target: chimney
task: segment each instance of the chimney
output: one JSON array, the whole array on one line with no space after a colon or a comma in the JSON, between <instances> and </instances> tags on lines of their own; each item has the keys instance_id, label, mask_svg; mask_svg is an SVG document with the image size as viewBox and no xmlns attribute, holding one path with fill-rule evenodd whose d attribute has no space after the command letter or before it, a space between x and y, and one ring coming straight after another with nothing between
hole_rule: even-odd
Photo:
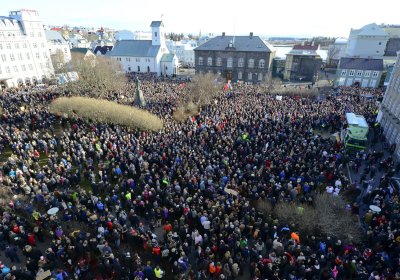
<instances>
[{"instance_id":1,"label":"chimney","mask_svg":"<svg viewBox=\"0 0 400 280\"><path fill-rule=\"evenodd\" d=\"M222 37L225 37L225 32L222 32Z\"/></svg>"},{"instance_id":2,"label":"chimney","mask_svg":"<svg viewBox=\"0 0 400 280\"><path fill-rule=\"evenodd\" d=\"M250 37L252 40L253 34L253 32L250 32Z\"/></svg>"}]
</instances>

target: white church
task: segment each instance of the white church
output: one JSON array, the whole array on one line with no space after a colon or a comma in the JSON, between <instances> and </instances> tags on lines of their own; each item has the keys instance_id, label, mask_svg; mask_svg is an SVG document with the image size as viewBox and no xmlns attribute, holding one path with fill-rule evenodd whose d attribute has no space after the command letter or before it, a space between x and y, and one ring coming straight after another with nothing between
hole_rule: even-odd
<instances>
[{"instance_id":1,"label":"white church","mask_svg":"<svg viewBox=\"0 0 400 280\"><path fill-rule=\"evenodd\" d=\"M153 21L150 26L152 31L152 40L121 40L117 42L111 51L107 53L107 55L118 61L126 72L147 73L155 73L159 76L169 76L176 75L177 73L179 62L177 56L173 54L170 54L165 42L164 24L160 21Z\"/></svg>"}]
</instances>

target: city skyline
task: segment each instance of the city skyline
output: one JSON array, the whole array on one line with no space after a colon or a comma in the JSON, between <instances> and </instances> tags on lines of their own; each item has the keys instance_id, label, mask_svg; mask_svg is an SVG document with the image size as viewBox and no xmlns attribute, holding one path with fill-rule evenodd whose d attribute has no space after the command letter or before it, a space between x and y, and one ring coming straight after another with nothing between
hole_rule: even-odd
<instances>
[{"instance_id":1,"label":"city skyline","mask_svg":"<svg viewBox=\"0 0 400 280\"><path fill-rule=\"evenodd\" d=\"M261 1L253 1L248 6L228 5L216 1L204 0L195 7L186 1L178 0L165 2L160 0L141 2L140 6L133 1L123 0L112 1L113 7L102 5L92 0L84 1L70 0L67 6L57 7L49 0L39 0L34 2L23 0L16 0L2 3L0 15L7 16L9 11L16 10L23 8L37 10L44 24L49 25L63 25L93 27L98 28L102 26L118 30L126 29L133 31L149 31L150 21L162 19L165 23L166 31L197 35L201 31L203 35L211 33L218 35L223 32L227 34L245 35L252 31L255 35L266 36L307 37L316 36L347 37L351 28L360 28L369 23L400 24L395 9L388 9L395 0L386 1L385 5L376 6L372 0L364 1L361 7L351 1L338 0L334 3L322 6L320 1L314 0L295 1L285 0L271 4Z\"/></svg>"}]
</instances>

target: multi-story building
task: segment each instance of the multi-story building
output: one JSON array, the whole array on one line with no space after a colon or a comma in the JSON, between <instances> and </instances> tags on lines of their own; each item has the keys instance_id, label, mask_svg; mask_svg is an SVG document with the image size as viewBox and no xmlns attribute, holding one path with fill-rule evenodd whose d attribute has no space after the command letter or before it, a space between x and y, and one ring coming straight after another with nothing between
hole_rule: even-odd
<instances>
[{"instance_id":1,"label":"multi-story building","mask_svg":"<svg viewBox=\"0 0 400 280\"><path fill-rule=\"evenodd\" d=\"M344 57L340 58L335 80L335 85L340 85L351 86L355 85L363 87L371 87L375 88L379 86L382 73L384 69L383 58L388 40L389 40L389 35L380 27L376 23L371 23L359 29L351 29Z\"/></svg>"},{"instance_id":2,"label":"multi-story building","mask_svg":"<svg viewBox=\"0 0 400 280\"><path fill-rule=\"evenodd\" d=\"M381 58L384 54L386 46L389 36L384 30L375 23L370 24L366 25L359 29L351 29L349 36L345 53L346 57L375 58Z\"/></svg>"},{"instance_id":3,"label":"multi-story building","mask_svg":"<svg viewBox=\"0 0 400 280\"><path fill-rule=\"evenodd\" d=\"M335 86L359 86L364 88L367 87L377 88L379 86L382 74L384 69L383 66L383 59L354 58L342 57L339 62L338 68L336 74Z\"/></svg>"},{"instance_id":4,"label":"multi-story building","mask_svg":"<svg viewBox=\"0 0 400 280\"><path fill-rule=\"evenodd\" d=\"M0 16L0 83L1 87L14 87L25 84L30 85L42 82L43 79L51 77L54 73L43 25L40 19L38 12L34 10L21 9L17 11L11 11L8 16Z\"/></svg>"},{"instance_id":5,"label":"multi-story building","mask_svg":"<svg viewBox=\"0 0 400 280\"><path fill-rule=\"evenodd\" d=\"M386 138L391 145L395 145L395 157L400 160L400 52L397 52L397 60L394 66L391 77L384 96L378 116L378 120L380 123L386 137Z\"/></svg>"},{"instance_id":6,"label":"multi-story building","mask_svg":"<svg viewBox=\"0 0 400 280\"><path fill-rule=\"evenodd\" d=\"M52 30L45 30L46 40L47 38L48 47L51 58L53 64L53 68L57 71L57 69L60 69L71 60L71 56L70 47L68 43L62 36L59 32Z\"/></svg>"},{"instance_id":7,"label":"multi-story building","mask_svg":"<svg viewBox=\"0 0 400 280\"><path fill-rule=\"evenodd\" d=\"M292 50L286 55L286 58L284 74L284 79L295 82L308 82L315 83L318 77L318 70L321 68L322 60L320 56L317 52L319 49L319 45L314 45L314 43L304 43L302 44L293 46Z\"/></svg>"},{"instance_id":8,"label":"multi-story building","mask_svg":"<svg viewBox=\"0 0 400 280\"><path fill-rule=\"evenodd\" d=\"M197 46L197 42L196 41L186 40L178 41L176 42L171 40L167 40L166 43L168 49L169 49L170 53L175 54L179 60L182 66L194 67L194 63L195 57L194 50Z\"/></svg>"},{"instance_id":9,"label":"multi-story building","mask_svg":"<svg viewBox=\"0 0 400 280\"><path fill-rule=\"evenodd\" d=\"M255 82L261 82L269 73L274 55L269 45L262 40L259 36L253 36L252 31L249 36L226 36L223 31L222 36L214 37L201 45L195 49L195 67L196 73L212 73L220 75L228 80L234 81Z\"/></svg>"}]
</instances>

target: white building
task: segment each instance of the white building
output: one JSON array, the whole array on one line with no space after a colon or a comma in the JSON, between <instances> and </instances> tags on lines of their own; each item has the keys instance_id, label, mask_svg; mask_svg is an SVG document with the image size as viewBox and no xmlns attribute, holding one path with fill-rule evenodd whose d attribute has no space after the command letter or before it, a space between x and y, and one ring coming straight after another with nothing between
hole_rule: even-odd
<instances>
[{"instance_id":1,"label":"white building","mask_svg":"<svg viewBox=\"0 0 400 280\"><path fill-rule=\"evenodd\" d=\"M152 36L151 40L124 40L118 41L112 50L106 54L118 61L126 72L149 73L155 73L159 76L164 74L169 76L177 74L177 70L179 61L175 54L170 54L165 42L164 24L160 21L153 21L150 26L152 30Z\"/></svg>"},{"instance_id":2,"label":"white building","mask_svg":"<svg viewBox=\"0 0 400 280\"><path fill-rule=\"evenodd\" d=\"M194 50L197 46L197 42L196 41L188 40L177 41L167 40L166 44L170 52L171 53L176 55L179 60L180 64L185 66L194 67L195 61L195 55Z\"/></svg>"},{"instance_id":3,"label":"white building","mask_svg":"<svg viewBox=\"0 0 400 280\"><path fill-rule=\"evenodd\" d=\"M81 35L76 33L72 33L71 35L70 33L68 40L71 47L72 48L90 48L91 44L90 42Z\"/></svg>"},{"instance_id":4,"label":"white building","mask_svg":"<svg viewBox=\"0 0 400 280\"><path fill-rule=\"evenodd\" d=\"M386 46L389 36L384 30L375 23L370 24L366 25L360 29L351 29L347 45L346 52L346 57L374 58L380 58L384 55Z\"/></svg>"},{"instance_id":5,"label":"white building","mask_svg":"<svg viewBox=\"0 0 400 280\"><path fill-rule=\"evenodd\" d=\"M385 136L390 145L393 145L394 156L400 161L400 52L397 52L397 60L394 66L392 74L383 99L377 119L380 123L383 130Z\"/></svg>"},{"instance_id":6,"label":"white building","mask_svg":"<svg viewBox=\"0 0 400 280\"><path fill-rule=\"evenodd\" d=\"M56 69L60 68L71 60L71 55L70 48L68 43L62 36L59 32L51 30L45 30L45 33L47 41L49 51L53 65Z\"/></svg>"},{"instance_id":7,"label":"white building","mask_svg":"<svg viewBox=\"0 0 400 280\"><path fill-rule=\"evenodd\" d=\"M29 85L41 82L43 78L49 78L55 73L50 59L50 55L44 30L43 25L40 19L37 11L33 10L22 9L17 11L11 11L8 16L0 16L0 83L1 87L14 87L25 84Z\"/></svg>"}]
</instances>

